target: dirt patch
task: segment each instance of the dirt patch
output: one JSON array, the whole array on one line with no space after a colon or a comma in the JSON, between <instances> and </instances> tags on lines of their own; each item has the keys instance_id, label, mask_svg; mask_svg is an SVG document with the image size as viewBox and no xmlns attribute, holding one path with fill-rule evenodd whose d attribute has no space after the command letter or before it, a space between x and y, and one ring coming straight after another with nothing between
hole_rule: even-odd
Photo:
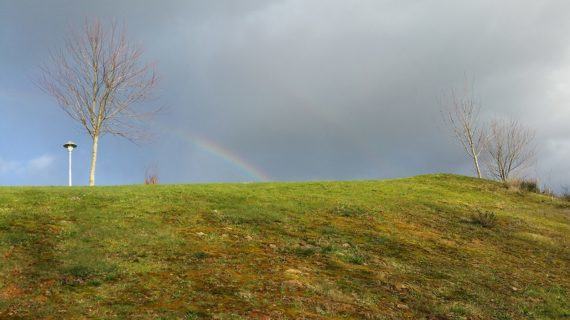
<instances>
[{"instance_id":1,"label":"dirt patch","mask_svg":"<svg viewBox=\"0 0 570 320\"><path fill-rule=\"evenodd\" d=\"M22 289L15 285L11 284L4 288L0 289L0 299L4 299L5 300L17 298L23 295L25 293Z\"/></svg>"}]
</instances>

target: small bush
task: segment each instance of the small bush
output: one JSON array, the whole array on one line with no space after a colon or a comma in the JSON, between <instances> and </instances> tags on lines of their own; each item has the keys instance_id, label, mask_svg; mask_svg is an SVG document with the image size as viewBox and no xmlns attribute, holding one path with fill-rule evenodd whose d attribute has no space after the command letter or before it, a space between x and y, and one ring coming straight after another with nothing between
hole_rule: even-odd
<instances>
[{"instance_id":1,"label":"small bush","mask_svg":"<svg viewBox=\"0 0 570 320\"><path fill-rule=\"evenodd\" d=\"M334 214L345 217L348 217L364 215L367 213L367 210L365 209L349 203L342 203L340 204L339 204L330 211Z\"/></svg>"},{"instance_id":2,"label":"small bush","mask_svg":"<svg viewBox=\"0 0 570 320\"><path fill-rule=\"evenodd\" d=\"M541 193L541 190L539 185L538 180L532 179L512 179L507 181L506 180L505 184L508 189L515 190L537 193Z\"/></svg>"},{"instance_id":3,"label":"small bush","mask_svg":"<svg viewBox=\"0 0 570 320\"><path fill-rule=\"evenodd\" d=\"M353 264L361 265L365 263L366 259L363 255L357 254L352 254L347 256L346 261Z\"/></svg>"},{"instance_id":4,"label":"small bush","mask_svg":"<svg viewBox=\"0 0 570 320\"><path fill-rule=\"evenodd\" d=\"M497 218L495 213L490 211L478 210L477 213L473 214L471 218L471 219L473 223L481 226L487 228L491 228L495 226L497 222Z\"/></svg>"},{"instance_id":5,"label":"small bush","mask_svg":"<svg viewBox=\"0 0 570 320\"><path fill-rule=\"evenodd\" d=\"M520 184L520 189L524 191L536 193L541 193L540 187L538 181L536 180L522 180Z\"/></svg>"}]
</instances>

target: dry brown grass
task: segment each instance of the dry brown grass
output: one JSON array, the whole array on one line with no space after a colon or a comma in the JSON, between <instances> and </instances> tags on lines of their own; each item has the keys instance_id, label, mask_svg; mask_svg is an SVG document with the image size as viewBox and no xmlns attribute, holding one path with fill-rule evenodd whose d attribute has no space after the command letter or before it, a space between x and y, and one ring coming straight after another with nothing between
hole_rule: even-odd
<instances>
[{"instance_id":1,"label":"dry brown grass","mask_svg":"<svg viewBox=\"0 0 570 320\"><path fill-rule=\"evenodd\" d=\"M524 191L528 192L541 193L541 191L539 183L537 179L515 178L517 179L511 179L504 182L505 186L510 190L517 191Z\"/></svg>"},{"instance_id":2,"label":"dry brown grass","mask_svg":"<svg viewBox=\"0 0 570 320\"><path fill-rule=\"evenodd\" d=\"M146 169L144 183L146 185L155 185L159 183L159 178L157 169L153 167Z\"/></svg>"}]
</instances>

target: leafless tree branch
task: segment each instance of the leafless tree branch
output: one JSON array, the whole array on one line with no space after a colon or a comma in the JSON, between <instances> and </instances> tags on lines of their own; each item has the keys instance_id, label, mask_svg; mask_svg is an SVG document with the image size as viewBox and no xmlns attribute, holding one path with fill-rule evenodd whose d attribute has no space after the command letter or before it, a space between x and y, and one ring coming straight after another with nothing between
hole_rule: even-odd
<instances>
[{"instance_id":1,"label":"leafless tree branch","mask_svg":"<svg viewBox=\"0 0 570 320\"><path fill-rule=\"evenodd\" d=\"M513 174L530 166L534 163L536 152L536 148L533 143L535 135L534 131L521 125L519 122L513 120L509 121L502 121L496 120L490 123L490 131L489 144L487 148L488 157L487 168L490 174L501 181L507 181Z\"/></svg>"}]
</instances>

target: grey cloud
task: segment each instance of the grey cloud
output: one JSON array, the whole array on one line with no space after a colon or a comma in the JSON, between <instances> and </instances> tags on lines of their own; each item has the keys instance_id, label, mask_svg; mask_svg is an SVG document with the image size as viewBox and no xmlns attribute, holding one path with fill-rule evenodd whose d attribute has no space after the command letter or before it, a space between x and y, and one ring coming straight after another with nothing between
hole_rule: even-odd
<instances>
[{"instance_id":1,"label":"grey cloud","mask_svg":"<svg viewBox=\"0 0 570 320\"><path fill-rule=\"evenodd\" d=\"M170 181L234 180L249 179L225 161L196 147L184 136L196 132L216 142L280 180L374 178L442 171L469 173L469 164L440 124L438 98L446 89L462 85L465 74L474 78L478 94L484 105L484 118L499 116L516 118L536 128L542 151L536 175L551 176L549 183L559 185L570 180L568 167L570 82L570 65L567 36L570 30L570 3L566 1L339 1L289 1L145 1L54 2L24 1L7 10L12 14L0 26L6 28L2 48L10 48L2 56L13 73L42 57L44 48L59 41L68 23L64 17L71 16L76 24L84 15L124 20L133 38L145 45L147 59L157 60L162 79L161 101L170 106L170 113L159 120L161 141L140 149L117 142L109 143L108 148L124 159L118 163L138 162L136 169L128 169L122 179L136 182L135 173L147 162L158 162L163 175ZM111 177L121 166L108 165L106 181L117 183ZM34 52L21 55L21 50Z\"/></svg>"}]
</instances>

